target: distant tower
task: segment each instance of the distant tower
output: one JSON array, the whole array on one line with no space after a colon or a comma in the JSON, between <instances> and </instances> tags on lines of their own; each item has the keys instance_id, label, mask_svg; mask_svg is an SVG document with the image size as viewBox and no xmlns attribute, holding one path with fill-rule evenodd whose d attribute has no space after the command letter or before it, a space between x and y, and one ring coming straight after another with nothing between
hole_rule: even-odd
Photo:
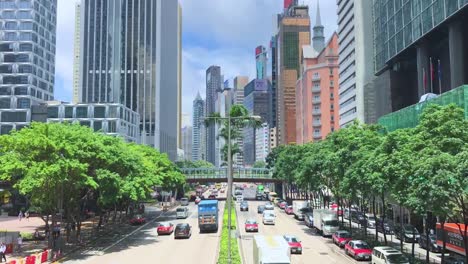
<instances>
[{"instance_id":1,"label":"distant tower","mask_svg":"<svg viewBox=\"0 0 468 264\"><path fill-rule=\"evenodd\" d=\"M320 13L319 0L317 0L317 5L316 22L314 27L313 28L313 48L318 52L322 51L325 46L324 27L321 22L321 17Z\"/></svg>"},{"instance_id":2,"label":"distant tower","mask_svg":"<svg viewBox=\"0 0 468 264\"><path fill-rule=\"evenodd\" d=\"M267 55L267 51L265 47L261 45L257 47L256 48L255 52L256 62L256 73L257 79L263 79L267 78L267 64L268 60Z\"/></svg>"},{"instance_id":3,"label":"distant tower","mask_svg":"<svg viewBox=\"0 0 468 264\"><path fill-rule=\"evenodd\" d=\"M205 140L204 136L204 127L203 120L205 116L205 101L201 97L198 91L196 98L193 102L193 110L192 133L192 145L191 156L192 154L191 160L196 161L201 160L205 160L205 154L204 152L205 148L204 144Z\"/></svg>"}]
</instances>

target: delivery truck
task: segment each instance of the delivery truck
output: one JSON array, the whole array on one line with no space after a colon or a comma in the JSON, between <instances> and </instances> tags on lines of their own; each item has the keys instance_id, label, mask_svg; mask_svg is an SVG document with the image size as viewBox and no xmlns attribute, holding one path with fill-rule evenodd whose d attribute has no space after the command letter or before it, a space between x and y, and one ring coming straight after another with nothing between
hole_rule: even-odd
<instances>
[{"instance_id":1,"label":"delivery truck","mask_svg":"<svg viewBox=\"0 0 468 264\"><path fill-rule=\"evenodd\" d=\"M298 200L294 200L292 203L293 207L293 213L295 218L299 220L304 220L304 213L302 209L308 208L309 206L309 202L305 201Z\"/></svg>"},{"instance_id":2,"label":"delivery truck","mask_svg":"<svg viewBox=\"0 0 468 264\"><path fill-rule=\"evenodd\" d=\"M267 236L255 235L253 243L253 252L254 264L291 264L290 250L289 245L283 236Z\"/></svg>"},{"instance_id":3,"label":"delivery truck","mask_svg":"<svg viewBox=\"0 0 468 264\"><path fill-rule=\"evenodd\" d=\"M318 232L324 236L330 236L334 233L339 230L339 223L337 215L333 210L327 209L315 209L313 212L314 226L317 230Z\"/></svg>"}]
</instances>

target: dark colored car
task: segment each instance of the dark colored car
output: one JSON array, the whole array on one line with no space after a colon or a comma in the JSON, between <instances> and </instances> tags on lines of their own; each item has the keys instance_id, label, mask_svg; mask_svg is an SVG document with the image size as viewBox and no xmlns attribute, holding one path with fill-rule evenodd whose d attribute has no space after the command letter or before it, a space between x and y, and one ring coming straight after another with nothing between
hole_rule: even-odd
<instances>
[{"instance_id":1,"label":"dark colored car","mask_svg":"<svg viewBox=\"0 0 468 264\"><path fill-rule=\"evenodd\" d=\"M403 225L403 228L401 228L401 225L396 225L394 231L395 235L397 239L401 240L401 236L403 235L403 241L406 242L417 243L420 237L419 231L413 226L408 224L407 225Z\"/></svg>"},{"instance_id":2,"label":"dark colored car","mask_svg":"<svg viewBox=\"0 0 468 264\"><path fill-rule=\"evenodd\" d=\"M464 259L462 258L464 257L452 256L446 256L445 259L445 263L448 264L466 264Z\"/></svg>"},{"instance_id":3,"label":"dark colored car","mask_svg":"<svg viewBox=\"0 0 468 264\"><path fill-rule=\"evenodd\" d=\"M332 237L333 243L339 246L340 247L344 247L348 242L352 240L351 234L348 231L344 230L340 230L336 232L332 235Z\"/></svg>"},{"instance_id":4,"label":"dark colored car","mask_svg":"<svg viewBox=\"0 0 468 264\"><path fill-rule=\"evenodd\" d=\"M130 224L133 225L140 225L146 223L146 219L141 215L136 215L136 216L130 219Z\"/></svg>"},{"instance_id":5,"label":"dark colored car","mask_svg":"<svg viewBox=\"0 0 468 264\"><path fill-rule=\"evenodd\" d=\"M367 225L367 221L366 217L363 213L359 212L355 213L352 213L351 217L352 217L351 221L360 224L361 226L365 226Z\"/></svg>"},{"instance_id":6,"label":"dark colored car","mask_svg":"<svg viewBox=\"0 0 468 264\"><path fill-rule=\"evenodd\" d=\"M249 210L248 203L246 202L241 202L240 205L240 211L247 211Z\"/></svg>"},{"instance_id":7,"label":"dark colored car","mask_svg":"<svg viewBox=\"0 0 468 264\"><path fill-rule=\"evenodd\" d=\"M311 213L308 213L304 214L304 217L305 225L311 228L313 228L313 214Z\"/></svg>"},{"instance_id":8,"label":"dark colored car","mask_svg":"<svg viewBox=\"0 0 468 264\"><path fill-rule=\"evenodd\" d=\"M436 238L437 237L433 234L429 234L429 250L432 252L441 252L442 248L441 246L437 245ZM427 247L427 237L425 234L421 234L419 239L418 242L420 247L424 249L428 248Z\"/></svg>"},{"instance_id":9,"label":"dark colored car","mask_svg":"<svg viewBox=\"0 0 468 264\"><path fill-rule=\"evenodd\" d=\"M380 219L379 218L376 222L376 228L377 232L383 233L385 229L385 234L393 234L394 232L394 227L392 223L388 221L387 220L383 221Z\"/></svg>"},{"instance_id":10,"label":"dark colored car","mask_svg":"<svg viewBox=\"0 0 468 264\"><path fill-rule=\"evenodd\" d=\"M216 199L216 195L212 194L211 193L208 197L208 199Z\"/></svg>"},{"instance_id":11,"label":"dark colored car","mask_svg":"<svg viewBox=\"0 0 468 264\"><path fill-rule=\"evenodd\" d=\"M182 238L190 238L191 236L191 227L189 224L185 223L180 223L176 225L174 233L174 237L175 239Z\"/></svg>"},{"instance_id":12,"label":"dark colored car","mask_svg":"<svg viewBox=\"0 0 468 264\"><path fill-rule=\"evenodd\" d=\"M259 201L263 200L263 194L261 193L256 193L256 200L261 200Z\"/></svg>"},{"instance_id":13,"label":"dark colored car","mask_svg":"<svg viewBox=\"0 0 468 264\"><path fill-rule=\"evenodd\" d=\"M263 214L264 210L265 210L265 206L263 205L259 205L257 208L258 215L259 214Z\"/></svg>"}]
</instances>

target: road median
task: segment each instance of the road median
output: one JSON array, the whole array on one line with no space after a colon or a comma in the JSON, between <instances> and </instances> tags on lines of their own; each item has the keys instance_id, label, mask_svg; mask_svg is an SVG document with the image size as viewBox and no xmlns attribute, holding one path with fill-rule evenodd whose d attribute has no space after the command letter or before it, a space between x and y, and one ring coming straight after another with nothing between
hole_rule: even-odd
<instances>
[{"instance_id":1,"label":"road median","mask_svg":"<svg viewBox=\"0 0 468 264\"><path fill-rule=\"evenodd\" d=\"M217 264L225 264L229 263L228 260L228 240L229 232L236 232L237 222L235 210L235 203L231 207L231 230L229 230L228 223L228 205L226 202L225 209L223 215L223 222L221 234L220 244ZM237 237L234 233L231 237L231 264L238 264L242 263L239 251L239 247Z\"/></svg>"}]
</instances>

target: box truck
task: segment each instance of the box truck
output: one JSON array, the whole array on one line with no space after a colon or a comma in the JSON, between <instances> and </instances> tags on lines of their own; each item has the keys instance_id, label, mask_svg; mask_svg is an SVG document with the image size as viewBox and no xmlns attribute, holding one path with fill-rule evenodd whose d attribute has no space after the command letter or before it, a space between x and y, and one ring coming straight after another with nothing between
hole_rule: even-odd
<instances>
[{"instance_id":1,"label":"box truck","mask_svg":"<svg viewBox=\"0 0 468 264\"><path fill-rule=\"evenodd\" d=\"M293 213L295 218L299 220L304 220L304 213L302 209L308 208L309 206L309 202L305 201L298 200L294 200L292 203L293 207Z\"/></svg>"},{"instance_id":2,"label":"box truck","mask_svg":"<svg viewBox=\"0 0 468 264\"><path fill-rule=\"evenodd\" d=\"M325 209L315 209L313 212L314 226L318 231L318 232L324 236L330 236L334 233L339 230L339 223L337 215L333 210Z\"/></svg>"},{"instance_id":3,"label":"box truck","mask_svg":"<svg viewBox=\"0 0 468 264\"><path fill-rule=\"evenodd\" d=\"M289 245L286 241L283 236L267 236L255 235L253 243L253 252L254 264L291 264L290 250Z\"/></svg>"}]
</instances>

